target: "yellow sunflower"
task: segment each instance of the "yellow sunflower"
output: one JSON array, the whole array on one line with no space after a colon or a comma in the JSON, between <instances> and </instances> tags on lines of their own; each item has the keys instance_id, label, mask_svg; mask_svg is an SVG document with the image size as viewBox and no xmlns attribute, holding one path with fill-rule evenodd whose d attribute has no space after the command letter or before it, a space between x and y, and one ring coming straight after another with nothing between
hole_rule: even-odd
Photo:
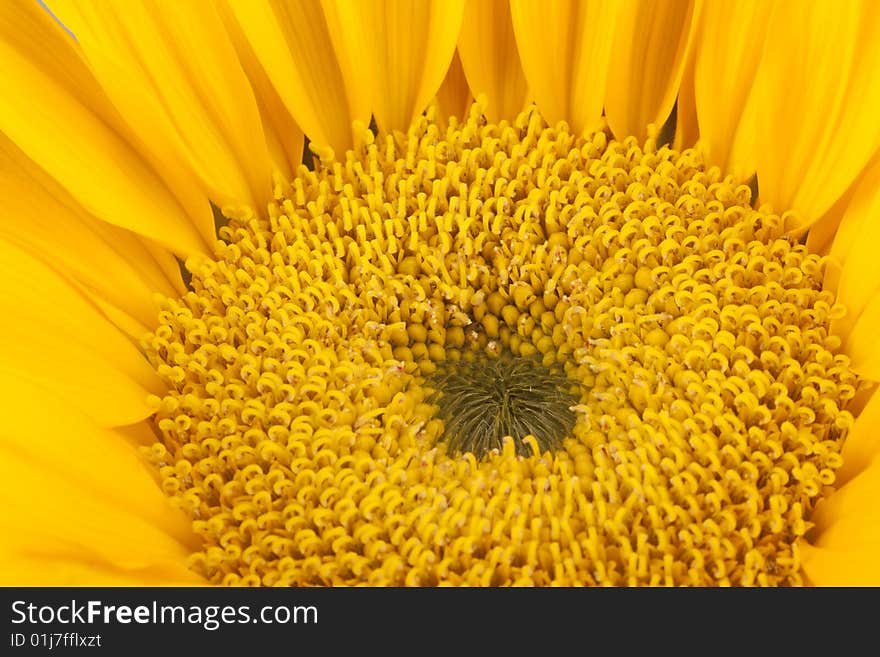
<instances>
[{"instance_id":1,"label":"yellow sunflower","mask_svg":"<svg viewBox=\"0 0 880 657\"><path fill-rule=\"evenodd\" d=\"M880 380L880 260L874 255L880 221L880 7L872 0L687 1L373 0L65 1L10 0L0 4L0 163L3 337L2 580L3 584L486 585L703 585L880 584L880 474L874 382Z\"/></svg>"}]
</instances>

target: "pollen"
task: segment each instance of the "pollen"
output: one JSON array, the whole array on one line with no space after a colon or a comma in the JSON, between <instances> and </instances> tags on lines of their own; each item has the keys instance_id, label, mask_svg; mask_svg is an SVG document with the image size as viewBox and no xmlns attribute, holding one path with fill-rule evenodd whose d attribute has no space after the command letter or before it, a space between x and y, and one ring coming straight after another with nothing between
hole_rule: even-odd
<instances>
[{"instance_id":1,"label":"pollen","mask_svg":"<svg viewBox=\"0 0 880 657\"><path fill-rule=\"evenodd\" d=\"M785 235L782 217L752 206L749 188L705 165L698 150L676 152L655 139L614 141L603 131L578 137L563 123L549 127L533 107L512 122L489 123L476 103L465 121L439 126L430 110L405 133L375 136L366 129L343 159L324 158L289 181L278 181L269 213L241 214L222 229L217 260L190 259L191 292L163 303L159 327L143 344L169 392L153 400L160 439L146 452L168 497L189 516L202 543L189 565L211 582L230 585L794 585L802 583L797 542L809 529L812 508L832 490L851 416L845 407L861 387L828 324L841 311L821 285L825 262ZM449 398L462 395L508 395L507 419L486 429L469 417L475 407Z\"/></svg>"}]
</instances>

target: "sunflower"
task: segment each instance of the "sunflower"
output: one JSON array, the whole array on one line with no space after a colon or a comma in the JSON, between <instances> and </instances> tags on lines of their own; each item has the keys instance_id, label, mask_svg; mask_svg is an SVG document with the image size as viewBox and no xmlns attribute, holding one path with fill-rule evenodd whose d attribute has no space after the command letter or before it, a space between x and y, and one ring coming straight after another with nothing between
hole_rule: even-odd
<instances>
[{"instance_id":1,"label":"sunflower","mask_svg":"<svg viewBox=\"0 0 880 657\"><path fill-rule=\"evenodd\" d=\"M880 467L873 428L880 419L876 341L880 268L872 247L880 213L880 10L872 0L709 3L696 0L553 1L265 0L79 2L11 0L0 5L0 182L2 186L3 424L3 584L474 585L827 585L880 583Z\"/></svg>"}]
</instances>

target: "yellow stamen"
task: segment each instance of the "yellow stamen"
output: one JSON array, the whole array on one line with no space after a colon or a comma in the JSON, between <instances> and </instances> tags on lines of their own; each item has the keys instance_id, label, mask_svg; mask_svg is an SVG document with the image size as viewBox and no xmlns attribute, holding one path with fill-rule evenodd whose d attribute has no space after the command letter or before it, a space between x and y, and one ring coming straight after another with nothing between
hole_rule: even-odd
<instances>
[{"instance_id":1,"label":"yellow stamen","mask_svg":"<svg viewBox=\"0 0 880 657\"><path fill-rule=\"evenodd\" d=\"M821 289L823 261L785 238L780 217L751 209L749 188L704 167L698 152L609 140L604 132L576 138L563 124L548 128L534 109L509 123L487 124L477 104L465 123L443 130L425 116L409 132L375 138L367 131L343 162L326 162L279 187L268 217L240 217L226 226L220 260L191 262L193 291L164 305L160 327L145 347L171 391L155 405L163 440L149 451L169 495L192 516L205 547L192 557L192 567L214 582L230 584L568 584L799 584L801 578L795 541L806 533L814 504L832 487L844 436L853 419L844 407L860 385L828 329L834 297ZM546 452L534 435L515 436L484 456L447 450L430 382L438 365L474 360L480 351L538 359L577 383L576 423L561 446Z\"/></svg>"}]
</instances>

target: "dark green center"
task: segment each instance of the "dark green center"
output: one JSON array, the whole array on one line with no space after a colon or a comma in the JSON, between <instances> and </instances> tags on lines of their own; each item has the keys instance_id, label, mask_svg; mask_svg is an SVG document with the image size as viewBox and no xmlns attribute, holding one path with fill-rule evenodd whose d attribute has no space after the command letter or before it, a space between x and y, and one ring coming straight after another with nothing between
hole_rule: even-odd
<instances>
[{"instance_id":1,"label":"dark green center","mask_svg":"<svg viewBox=\"0 0 880 657\"><path fill-rule=\"evenodd\" d=\"M529 455L531 450L523 440L529 435L534 436L542 452L558 448L573 429L576 417L572 407L580 400L572 383L561 370L546 367L539 360L505 354L495 357L480 353L458 361L445 361L428 379L435 392L428 401L438 406L438 417L444 421L444 438L452 452L471 452L480 458L495 448L501 450L505 436L512 436L518 455Z\"/></svg>"}]
</instances>

